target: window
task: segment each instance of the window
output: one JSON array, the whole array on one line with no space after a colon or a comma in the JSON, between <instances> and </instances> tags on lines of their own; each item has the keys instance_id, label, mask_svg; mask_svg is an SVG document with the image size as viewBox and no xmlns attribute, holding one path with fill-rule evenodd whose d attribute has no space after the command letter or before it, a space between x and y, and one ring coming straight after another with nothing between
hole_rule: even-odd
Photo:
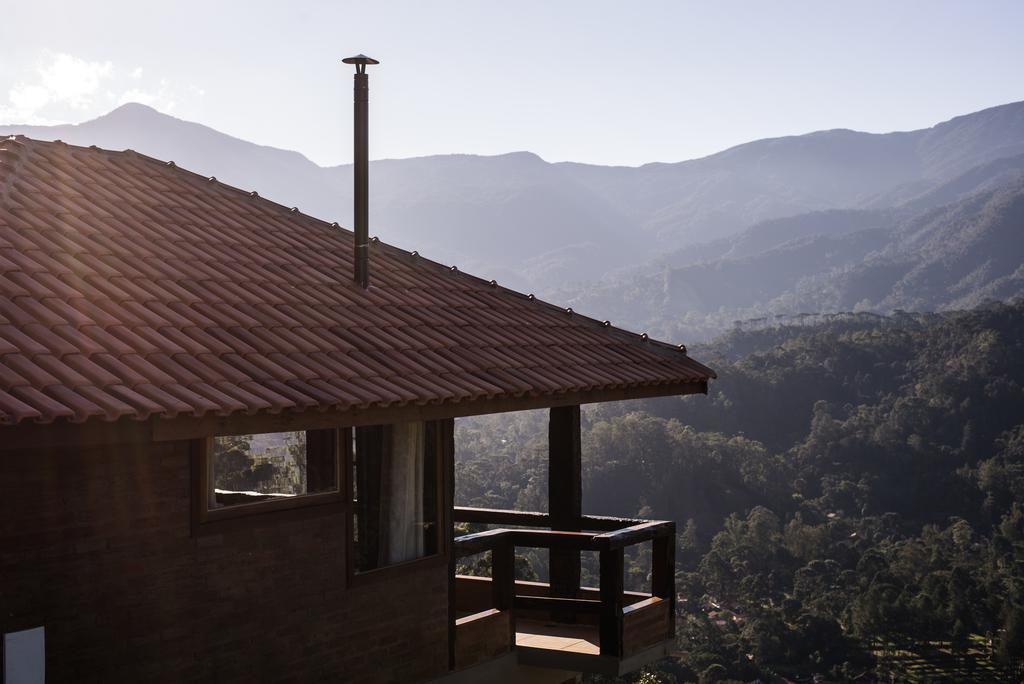
<instances>
[{"instance_id":1,"label":"window","mask_svg":"<svg viewBox=\"0 0 1024 684\"><path fill-rule=\"evenodd\" d=\"M350 446L353 489L353 561L356 574L399 564L438 554L440 534L439 517L439 432L436 422L413 422L355 428Z\"/></svg>"},{"instance_id":2,"label":"window","mask_svg":"<svg viewBox=\"0 0 1024 684\"><path fill-rule=\"evenodd\" d=\"M225 436L216 436L206 440L201 486L205 502L202 519L214 517L323 503L341 500L339 481L337 431L329 429Z\"/></svg>"}]
</instances>

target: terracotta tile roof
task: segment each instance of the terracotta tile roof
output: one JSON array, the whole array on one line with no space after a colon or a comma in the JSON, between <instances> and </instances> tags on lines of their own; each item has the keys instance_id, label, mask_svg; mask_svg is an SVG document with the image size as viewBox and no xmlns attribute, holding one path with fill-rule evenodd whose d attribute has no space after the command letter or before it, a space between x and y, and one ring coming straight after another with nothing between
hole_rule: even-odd
<instances>
[{"instance_id":1,"label":"terracotta tile roof","mask_svg":"<svg viewBox=\"0 0 1024 684\"><path fill-rule=\"evenodd\" d=\"M540 395L704 382L715 374L674 347L614 328L376 241L371 246L371 287L364 292L351 282L351 232L248 193L130 151L117 152L16 138L0 140L0 423L103 420L194 415L385 407L393 404L455 402L507 396Z\"/></svg>"}]
</instances>

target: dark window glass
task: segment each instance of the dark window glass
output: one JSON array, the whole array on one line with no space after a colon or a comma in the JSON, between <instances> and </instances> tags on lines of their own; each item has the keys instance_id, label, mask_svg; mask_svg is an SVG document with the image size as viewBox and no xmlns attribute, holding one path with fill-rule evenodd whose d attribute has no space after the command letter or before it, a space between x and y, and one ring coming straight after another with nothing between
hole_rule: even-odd
<instances>
[{"instance_id":1,"label":"dark window glass","mask_svg":"<svg viewBox=\"0 0 1024 684\"><path fill-rule=\"evenodd\" d=\"M354 430L353 458L354 532L356 571L367 571L436 554L438 550L438 471L437 436L435 423L414 422L382 426L359 427Z\"/></svg>"},{"instance_id":2,"label":"dark window glass","mask_svg":"<svg viewBox=\"0 0 1024 684\"><path fill-rule=\"evenodd\" d=\"M334 430L313 430L309 431L251 434L234 436L219 436L212 438L209 462L209 475L208 509L214 510L226 507L272 501L338 491L338 478Z\"/></svg>"}]
</instances>

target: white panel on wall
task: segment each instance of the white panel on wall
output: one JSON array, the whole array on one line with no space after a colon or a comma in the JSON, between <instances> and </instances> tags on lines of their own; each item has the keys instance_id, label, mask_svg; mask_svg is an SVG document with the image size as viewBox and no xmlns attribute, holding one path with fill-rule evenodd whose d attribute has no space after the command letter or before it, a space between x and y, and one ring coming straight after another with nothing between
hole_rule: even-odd
<instances>
[{"instance_id":1,"label":"white panel on wall","mask_svg":"<svg viewBox=\"0 0 1024 684\"><path fill-rule=\"evenodd\" d=\"M31 629L3 634L3 644L4 684L45 684L45 639L43 626Z\"/></svg>"}]
</instances>

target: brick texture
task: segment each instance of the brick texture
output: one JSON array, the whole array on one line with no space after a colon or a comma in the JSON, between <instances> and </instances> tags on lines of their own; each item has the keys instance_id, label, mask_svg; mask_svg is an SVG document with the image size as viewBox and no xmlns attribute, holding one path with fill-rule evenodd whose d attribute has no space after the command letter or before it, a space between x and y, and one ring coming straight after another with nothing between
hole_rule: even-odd
<instances>
[{"instance_id":1,"label":"brick texture","mask_svg":"<svg viewBox=\"0 0 1024 684\"><path fill-rule=\"evenodd\" d=\"M266 517L259 525L193 538L190 525L189 446L187 442L80 449L0 451L0 633L42 625L46 628L48 682L118 681L418 682L447 670L447 568L427 565L397 580L346 587L344 516L338 513L300 520Z\"/></svg>"}]
</instances>

